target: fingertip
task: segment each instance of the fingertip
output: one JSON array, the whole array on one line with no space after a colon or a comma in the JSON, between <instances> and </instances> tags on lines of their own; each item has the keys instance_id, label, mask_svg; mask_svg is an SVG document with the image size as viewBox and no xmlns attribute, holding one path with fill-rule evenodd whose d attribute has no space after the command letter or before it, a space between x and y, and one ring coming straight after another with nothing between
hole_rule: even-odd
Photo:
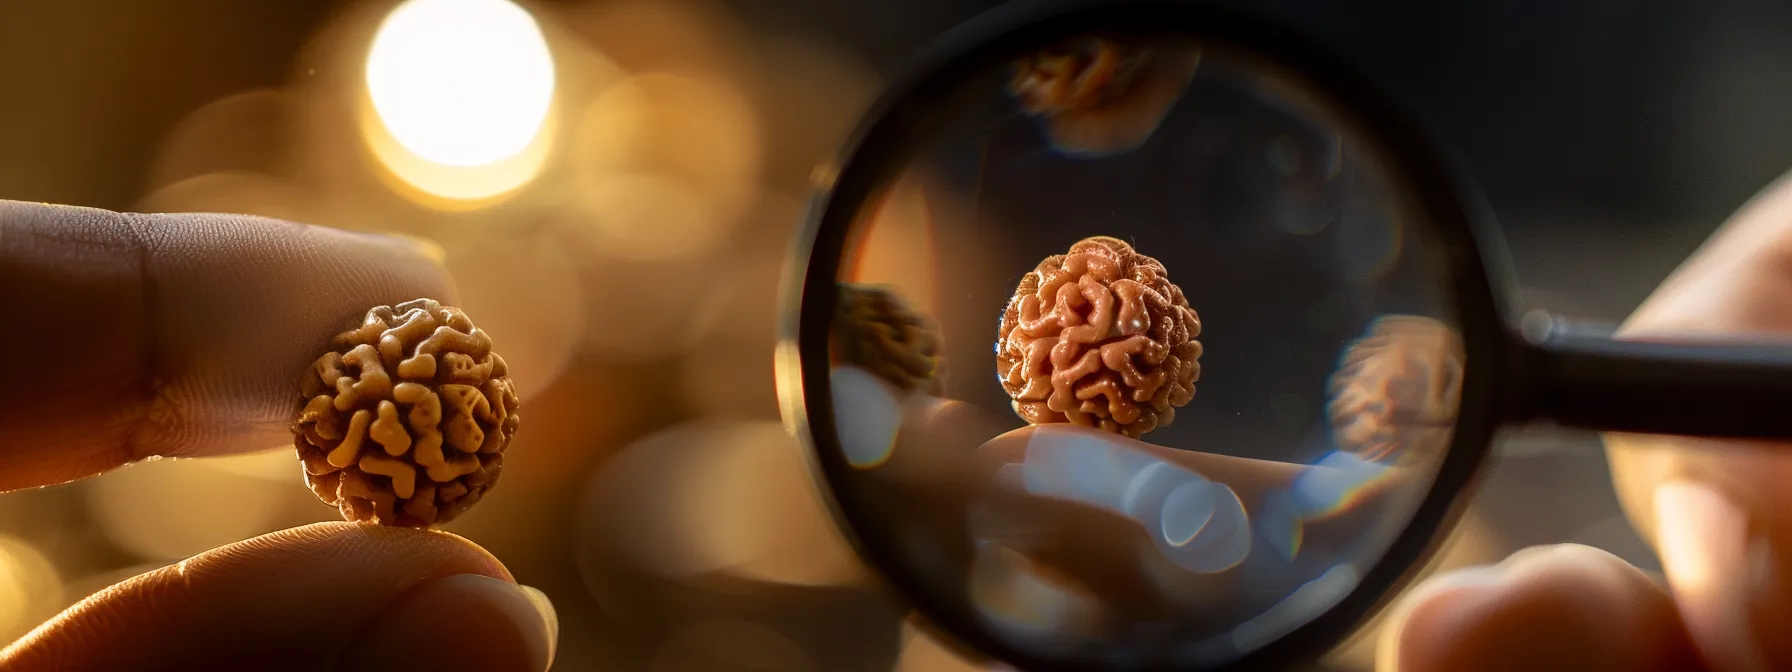
<instances>
[{"instance_id":1,"label":"fingertip","mask_svg":"<svg viewBox=\"0 0 1792 672\"><path fill-rule=\"evenodd\" d=\"M460 299L457 287L447 265L447 251L442 245L425 237L401 233L356 233L322 227L309 227L321 232L361 238L369 247L384 249L373 254L391 266L396 286L393 296L403 295L409 297L403 300L428 297L449 305L458 305Z\"/></svg>"},{"instance_id":2,"label":"fingertip","mask_svg":"<svg viewBox=\"0 0 1792 672\"><path fill-rule=\"evenodd\" d=\"M460 297L438 246L406 237L352 232L268 218L226 214L124 214L86 208L0 201L0 283L32 290L0 295L0 312L22 327L0 334L0 345L24 355L11 367L23 384L0 392L0 432L13 440L0 445L0 489L8 490L77 480L145 457L218 455L270 448L291 440L286 431L296 410L299 378L337 333L355 326L369 309L425 297L455 305Z\"/></svg>"},{"instance_id":3,"label":"fingertip","mask_svg":"<svg viewBox=\"0 0 1792 672\"><path fill-rule=\"evenodd\" d=\"M337 334L358 324L369 309L427 297L453 306L459 297L447 268L427 246L398 236L354 232L258 217L208 214L129 215L146 242L145 274L155 286L150 305L157 391L150 412L132 435L137 456L206 456L269 448L291 440L286 431L299 400L297 381Z\"/></svg>"},{"instance_id":4,"label":"fingertip","mask_svg":"<svg viewBox=\"0 0 1792 672\"><path fill-rule=\"evenodd\" d=\"M288 529L215 550L199 557L209 558L269 551L321 556L339 556L342 563L352 566L358 563L376 563L380 565L421 566L441 565L462 573L483 575L514 583L514 576L496 556L470 540L448 531L432 529L424 530L339 521L326 521Z\"/></svg>"},{"instance_id":5,"label":"fingertip","mask_svg":"<svg viewBox=\"0 0 1792 672\"><path fill-rule=\"evenodd\" d=\"M475 574L461 574L419 583L372 619L360 637L340 656L338 669L346 671L405 669L544 672L550 668L557 648L558 620L552 604L540 590Z\"/></svg>"},{"instance_id":6,"label":"fingertip","mask_svg":"<svg viewBox=\"0 0 1792 672\"><path fill-rule=\"evenodd\" d=\"M1489 592L1497 589L1503 578L1494 566L1459 569L1431 577L1402 595L1392 607L1386 624L1380 630L1377 642L1377 670L1388 672L1403 670L1420 672L1437 669L1446 652L1441 650L1440 644L1460 640L1456 630L1464 629L1464 615L1479 606Z\"/></svg>"},{"instance_id":7,"label":"fingertip","mask_svg":"<svg viewBox=\"0 0 1792 672\"><path fill-rule=\"evenodd\" d=\"M134 669L243 669L265 664L270 656L304 665L329 661L350 647L378 617L414 587L451 576L476 576L514 586L510 572L491 554L466 539L448 533L339 522L293 528L219 548L126 581L78 603L0 653L0 669L42 669L55 666L89 669L125 666Z\"/></svg>"},{"instance_id":8,"label":"fingertip","mask_svg":"<svg viewBox=\"0 0 1792 672\"><path fill-rule=\"evenodd\" d=\"M1452 572L1429 580L1401 599L1380 639L1377 669L1407 672L1497 670L1587 670L1591 669L1668 670L1697 669L1697 659L1667 593L1639 570L1607 552L1579 545L1562 545L1523 550L1500 565Z\"/></svg>"}]
</instances>

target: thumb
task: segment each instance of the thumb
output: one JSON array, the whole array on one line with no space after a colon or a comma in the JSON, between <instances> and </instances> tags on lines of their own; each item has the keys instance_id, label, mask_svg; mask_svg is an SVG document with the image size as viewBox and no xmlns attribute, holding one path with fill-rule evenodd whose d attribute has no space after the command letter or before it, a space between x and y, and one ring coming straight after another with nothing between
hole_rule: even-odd
<instances>
[{"instance_id":1,"label":"thumb","mask_svg":"<svg viewBox=\"0 0 1792 672\"><path fill-rule=\"evenodd\" d=\"M1570 671L1592 670L1683 671L1699 669L1670 597L1650 577L1612 554L1585 546L1560 545L1524 549L1496 566L1469 568L1435 576L1403 595L1394 606L1379 639L1377 669L1385 672Z\"/></svg>"},{"instance_id":2,"label":"thumb","mask_svg":"<svg viewBox=\"0 0 1792 672\"><path fill-rule=\"evenodd\" d=\"M169 567L130 579L84 600L0 652L0 671L56 669L299 669L370 670L409 669L541 672L550 666L559 630L553 608L539 591L516 585L498 560L469 541L445 533L326 522L278 532L210 551Z\"/></svg>"},{"instance_id":3,"label":"thumb","mask_svg":"<svg viewBox=\"0 0 1792 672\"><path fill-rule=\"evenodd\" d=\"M1714 670L1748 672L1792 667L1792 644L1779 634L1792 629L1792 568L1786 550L1792 541L1792 492L1782 486L1792 475L1792 455L1781 454L1787 447L1754 443L1637 436L1607 436L1608 450L1621 500L1634 525L1656 549L1683 621L1706 661Z\"/></svg>"}]
</instances>

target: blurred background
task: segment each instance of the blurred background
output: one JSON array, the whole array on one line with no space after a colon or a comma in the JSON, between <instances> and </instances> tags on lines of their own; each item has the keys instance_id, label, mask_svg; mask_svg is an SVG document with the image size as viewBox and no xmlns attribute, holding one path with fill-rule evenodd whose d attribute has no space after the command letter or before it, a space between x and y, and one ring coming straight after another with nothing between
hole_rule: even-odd
<instances>
[{"instance_id":1,"label":"blurred background","mask_svg":"<svg viewBox=\"0 0 1792 672\"><path fill-rule=\"evenodd\" d=\"M501 491L448 528L497 553L521 581L549 592L562 618L559 670L807 671L984 669L945 650L877 592L819 509L795 445L778 423L771 368L778 272L815 164L833 151L879 88L918 46L993 2L986 0L571 0L521 3L486 0L356 1L282 0L8 0L0 3L0 198L80 204L118 210L245 212L351 229L419 234L442 244L471 314L499 340L522 388L527 427L511 450ZM1622 318L1729 213L1788 166L1792 129L1780 119L1792 100L1792 4L1760 2L1472 2L1265 0L1252 5L1304 26L1354 54L1460 151L1503 222L1522 288L1518 303L1611 322ZM303 488L294 458L285 450L227 459L144 463L75 485L0 495L0 642L110 583L221 544L337 515ZM1542 428L1511 432L1440 567L1491 562L1524 545L1572 541L1601 546L1648 568L1657 564L1619 514L1596 437ZM1367 669L1372 638L1362 637L1331 657L1337 669Z\"/></svg>"}]
</instances>

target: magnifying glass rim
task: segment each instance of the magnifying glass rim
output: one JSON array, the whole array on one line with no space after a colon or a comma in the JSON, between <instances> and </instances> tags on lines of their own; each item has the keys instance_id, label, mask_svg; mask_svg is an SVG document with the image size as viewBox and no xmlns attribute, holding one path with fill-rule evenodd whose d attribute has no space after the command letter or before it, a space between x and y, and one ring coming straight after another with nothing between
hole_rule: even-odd
<instances>
[{"instance_id":1,"label":"magnifying glass rim","mask_svg":"<svg viewBox=\"0 0 1792 672\"><path fill-rule=\"evenodd\" d=\"M786 425L802 442L820 493L844 536L902 602L921 614L934 635L1029 670L1089 669L1087 664L1043 659L1007 644L982 624L919 598L934 592L895 557L890 539L859 534L871 521L841 502L833 486L855 471L845 460L833 422L828 341L842 252L863 205L888 183L912 148L907 141L934 102L956 93L966 81L1056 39L1098 32L1143 32L1238 50L1294 74L1377 144L1390 172L1407 178L1409 205L1439 242L1467 354L1459 416L1452 444L1430 489L1404 529L1344 599L1288 634L1223 666L1162 668L1213 671L1273 669L1310 662L1343 641L1418 572L1460 513L1498 425L1509 385L1499 371L1515 359L1516 342L1501 311L1509 270L1487 209L1456 166L1414 119L1338 54L1282 23L1198 3L1151 0L1050 0L1011 3L976 17L937 40L883 96L832 163L817 170L816 189L803 230L799 233L784 285L784 334L778 353L778 382Z\"/></svg>"}]
</instances>

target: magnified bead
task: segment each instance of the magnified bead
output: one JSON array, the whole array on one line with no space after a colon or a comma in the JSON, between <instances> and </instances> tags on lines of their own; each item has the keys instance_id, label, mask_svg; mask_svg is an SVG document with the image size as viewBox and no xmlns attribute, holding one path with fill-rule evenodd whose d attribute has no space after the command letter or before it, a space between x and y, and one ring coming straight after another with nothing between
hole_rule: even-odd
<instances>
[{"instance_id":1,"label":"magnified bead","mask_svg":"<svg viewBox=\"0 0 1792 672\"><path fill-rule=\"evenodd\" d=\"M1067 254L1050 256L1021 280L1001 319L997 345L997 371L1018 415L1032 424L1069 423L1101 429L1135 438L1174 421L1175 409L1191 401L1200 372L1200 321L1179 287L1171 283L1163 263L1137 252L1126 242L1111 237L1091 237L1074 244Z\"/></svg>"}]
</instances>

